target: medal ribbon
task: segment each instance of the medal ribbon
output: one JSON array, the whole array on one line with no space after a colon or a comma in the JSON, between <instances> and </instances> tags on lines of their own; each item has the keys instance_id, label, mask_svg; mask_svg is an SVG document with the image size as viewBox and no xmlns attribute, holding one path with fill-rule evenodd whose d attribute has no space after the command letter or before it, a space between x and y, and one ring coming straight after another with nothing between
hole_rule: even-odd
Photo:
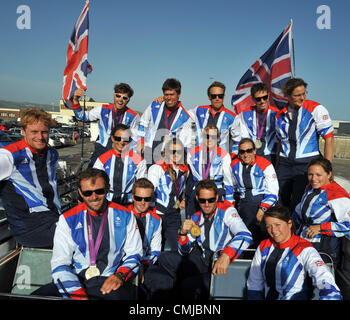
<instances>
[{"instance_id":1,"label":"medal ribbon","mask_svg":"<svg viewBox=\"0 0 350 320\"><path fill-rule=\"evenodd\" d=\"M211 151L210 159L208 164L207 165L206 167L204 163L202 165L202 176L203 180L207 179L209 175L210 169L212 162L214 154L214 153L215 152ZM203 153L203 158L204 156L207 153Z\"/></svg>"},{"instance_id":2,"label":"medal ribbon","mask_svg":"<svg viewBox=\"0 0 350 320\"><path fill-rule=\"evenodd\" d=\"M256 118L257 134L257 138L259 141L261 137L263 132L267 116L267 111L265 116L265 118L264 116L263 122L260 129L259 127L260 127L259 123L259 119L258 112L256 112Z\"/></svg>"},{"instance_id":3,"label":"medal ribbon","mask_svg":"<svg viewBox=\"0 0 350 320\"><path fill-rule=\"evenodd\" d=\"M103 236L104 231L106 224L108 213L107 215L108 210L108 206L103 214L102 220L99 229L95 245L94 242L93 237L92 222L91 217L89 212L87 212L87 217L86 215L87 221L87 229L89 246L90 258L90 266L96 266L96 258Z\"/></svg>"}]
</instances>

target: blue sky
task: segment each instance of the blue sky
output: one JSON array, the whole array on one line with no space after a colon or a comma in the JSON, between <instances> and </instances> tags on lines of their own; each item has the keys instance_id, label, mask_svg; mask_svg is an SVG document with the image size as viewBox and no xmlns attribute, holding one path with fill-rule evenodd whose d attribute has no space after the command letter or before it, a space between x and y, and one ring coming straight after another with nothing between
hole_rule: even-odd
<instances>
[{"instance_id":1,"label":"blue sky","mask_svg":"<svg viewBox=\"0 0 350 320\"><path fill-rule=\"evenodd\" d=\"M333 120L350 120L349 103L349 63L350 1L346 0L252 0L248 1L228 0L180 0L172 1L150 0L130 0L126 1L108 0L90 0L89 62L94 68L87 81L87 95L98 101L111 101L114 83L127 82L134 88L135 94L128 106L142 112L156 96L161 95L161 86L165 79L171 77L179 79L182 84L181 100L187 109L209 103L205 90L214 79L223 82L227 86L225 105L230 107L231 97L239 80L253 62L263 54L292 19L296 65L296 77L302 77L308 84L308 98L322 103L329 111ZM64 0L58 1L38 0L2 1L0 3L0 100L26 101L58 105L62 89L62 78L68 41L74 25L84 5L84 0ZM19 5L27 5L31 10L31 30L19 30L16 25L19 15L16 11ZM331 30L319 30L315 22L320 16L316 9L321 5L328 5L331 13Z\"/></svg>"}]
</instances>

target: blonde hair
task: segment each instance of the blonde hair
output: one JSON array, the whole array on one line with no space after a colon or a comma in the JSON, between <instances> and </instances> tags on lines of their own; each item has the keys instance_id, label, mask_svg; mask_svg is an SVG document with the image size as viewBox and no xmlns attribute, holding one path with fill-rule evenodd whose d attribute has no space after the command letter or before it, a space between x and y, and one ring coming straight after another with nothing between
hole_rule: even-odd
<instances>
[{"instance_id":1,"label":"blonde hair","mask_svg":"<svg viewBox=\"0 0 350 320\"><path fill-rule=\"evenodd\" d=\"M51 127L51 122L52 120L51 115L42 109L30 108L23 110L20 113L21 122L20 123L22 128L25 129L27 125L32 123L39 122L43 122L47 127Z\"/></svg>"}]
</instances>

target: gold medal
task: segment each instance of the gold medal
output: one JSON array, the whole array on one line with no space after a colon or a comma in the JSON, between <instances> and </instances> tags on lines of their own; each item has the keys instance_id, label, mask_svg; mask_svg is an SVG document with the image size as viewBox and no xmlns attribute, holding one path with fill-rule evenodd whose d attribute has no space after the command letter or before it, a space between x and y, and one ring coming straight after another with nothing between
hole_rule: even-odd
<instances>
[{"instance_id":1,"label":"gold medal","mask_svg":"<svg viewBox=\"0 0 350 320\"><path fill-rule=\"evenodd\" d=\"M262 143L260 139L258 139L255 141L255 145L256 149L260 149L262 147Z\"/></svg>"},{"instance_id":2,"label":"gold medal","mask_svg":"<svg viewBox=\"0 0 350 320\"><path fill-rule=\"evenodd\" d=\"M200 236L201 232L201 230L199 226L196 225L192 227L190 231L192 236L195 237L196 237Z\"/></svg>"},{"instance_id":3,"label":"gold medal","mask_svg":"<svg viewBox=\"0 0 350 320\"><path fill-rule=\"evenodd\" d=\"M90 266L85 272L85 278L88 280L89 279L100 275L100 272L98 268L96 267L98 266Z\"/></svg>"}]
</instances>

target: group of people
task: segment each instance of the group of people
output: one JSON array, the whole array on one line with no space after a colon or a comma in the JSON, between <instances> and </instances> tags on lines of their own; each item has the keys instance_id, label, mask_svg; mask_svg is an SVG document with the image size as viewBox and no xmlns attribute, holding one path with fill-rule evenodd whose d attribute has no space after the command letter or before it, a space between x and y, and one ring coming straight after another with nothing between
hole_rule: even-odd
<instances>
[{"instance_id":1,"label":"group of people","mask_svg":"<svg viewBox=\"0 0 350 320\"><path fill-rule=\"evenodd\" d=\"M348 193L333 180L332 163L334 144L332 121L325 107L306 98L306 82L297 78L286 81L283 92L289 103L281 110L269 106L269 87L263 83L252 85L251 92L255 105L237 115L224 107L225 85L215 80L206 91L211 104L186 111L180 100L181 84L177 79L167 79L162 86L163 95L155 99L141 116L127 106L134 92L128 84L121 83L114 86L114 103L84 111L78 100L85 93L79 89L74 94L72 107L76 117L82 121L99 121L99 134L88 168L78 175L79 204L65 213L61 213L56 175L58 152L47 146L50 117L45 111L33 109L25 110L21 116L22 140L0 149L0 167L1 195L13 237L24 247L53 248L52 267L53 283L39 289L35 294L49 294L75 298L131 299L128 285L136 275L140 275L138 290L141 298L154 300L181 297L191 299L208 299L211 274L226 274L229 266L247 248L256 248L247 284L249 299L311 299L313 286L320 288L320 299L342 299L342 294L332 275L318 252L329 254L335 266L350 272L346 243L350 230L350 198ZM319 135L326 141L322 157L319 151Z\"/></svg>"}]
</instances>

